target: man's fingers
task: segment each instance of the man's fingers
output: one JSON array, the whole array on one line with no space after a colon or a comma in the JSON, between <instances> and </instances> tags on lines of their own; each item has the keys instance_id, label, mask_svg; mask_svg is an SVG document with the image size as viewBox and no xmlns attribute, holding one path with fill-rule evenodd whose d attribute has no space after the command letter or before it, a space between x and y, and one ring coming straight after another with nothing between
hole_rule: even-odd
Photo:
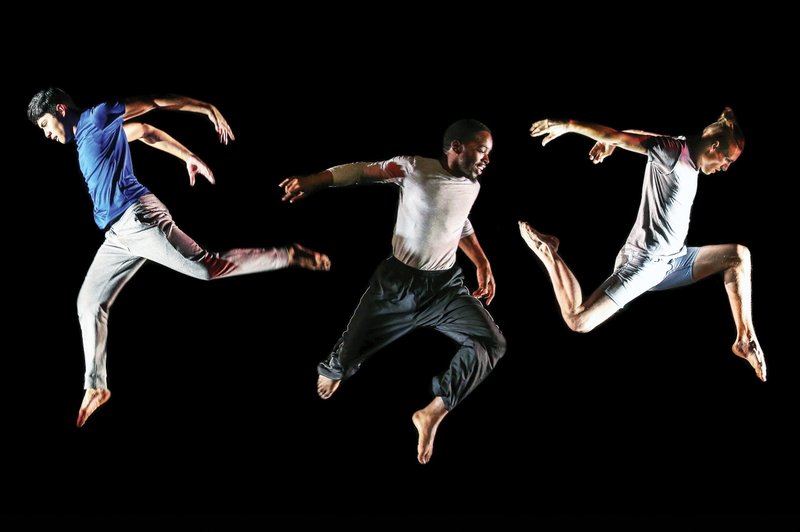
<instances>
[{"instance_id":1,"label":"man's fingers","mask_svg":"<svg viewBox=\"0 0 800 532\"><path fill-rule=\"evenodd\" d=\"M292 191L288 192L283 196L282 201L288 201L292 203L298 199L302 198L304 196L304 192L303 191L297 192Z\"/></svg>"}]
</instances>

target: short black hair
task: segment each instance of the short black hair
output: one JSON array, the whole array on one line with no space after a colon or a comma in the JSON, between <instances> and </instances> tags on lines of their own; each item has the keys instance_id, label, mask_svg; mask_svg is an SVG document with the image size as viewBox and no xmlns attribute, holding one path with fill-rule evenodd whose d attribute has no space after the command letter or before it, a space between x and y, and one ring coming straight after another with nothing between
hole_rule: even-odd
<instances>
[{"instance_id":1,"label":"short black hair","mask_svg":"<svg viewBox=\"0 0 800 532\"><path fill-rule=\"evenodd\" d=\"M446 153L451 147L452 142L456 140L462 143L470 142L479 133L485 131L491 135L491 130L484 124L478 120L470 119L461 119L451 124L446 130L443 137L443 151Z\"/></svg>"},{"instance_id":2,"label":"short black hair","mask_svg":"<svg viewBox=\"0 0 800 532\"><path fill-rule=\"evenodd\" d=\"M55 115L59 104L63 104L73 110L79 111L80 110L75 104L70 95L58 88L51 87L35 94L28 105L27 111L29 120L34 124L38 124L38 120L44 115L48 113Z\"/></svg>"}]
</instances>

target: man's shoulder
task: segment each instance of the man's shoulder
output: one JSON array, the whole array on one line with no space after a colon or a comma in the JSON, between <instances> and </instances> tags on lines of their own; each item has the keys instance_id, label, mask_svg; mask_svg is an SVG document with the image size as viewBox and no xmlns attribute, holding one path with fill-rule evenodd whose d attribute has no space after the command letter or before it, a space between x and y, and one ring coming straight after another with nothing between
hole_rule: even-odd
<instances>
[{"instance_id":1,"label":"man's shoulder","mask_svg":"<svg viewBox=\"0 0 800 532\"><path fill-rule=\"evenodd\" d=\"M125 112L125 106L123 102L119 101L105 101L84 110L81 114L80 122L89 122L99 129L103 129L116 120L122 117Z\"/></svg>"},{"instance_id":2,"label":"man's shoulder","mask_svg":"<svg viewBox=\"0 0 800 532\"><path fill-rule=\"evenodd\" d=\"M438 159L415 155L416 156L403 156L395 158L405 162L408 166L410 172L416 173L422 175L437 175L442 173L443 169Z\"/></svg>"},{"instance_id":3,"label":"man's shoulder","mask_svg":"<svg viewBox=\"0 0 800 532\"><path fill-rule=\"evenodd\" d=\"M664 167L670 169L676 164L681 155L686 150L686 142L685 137L669 136L655 136L647 139L645 145L650 159Z\"/></svg>"},{"instance_id":4,"label":"man's shoulder","mask_svg":"<svg viewBox=\"0 0 800 532\"><path fill-rule=\"evenodd\" d=\"M686 137L682 136L662 135L652 135L644 141L647 148L651 150L681 150L686 143Z\"/></svg>"}]
</instances>

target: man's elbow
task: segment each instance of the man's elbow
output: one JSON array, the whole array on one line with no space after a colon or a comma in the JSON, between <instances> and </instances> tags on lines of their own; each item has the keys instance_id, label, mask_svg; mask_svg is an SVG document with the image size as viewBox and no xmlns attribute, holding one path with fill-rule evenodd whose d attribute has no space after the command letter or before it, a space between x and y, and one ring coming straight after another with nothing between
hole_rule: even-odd
<instances>
[{"instance_id":1,"label":"man's elbow","mask_svg":"<svg viewBox=\"0 0 800 532\"><path fill-rule=\"evenodd\" d=\"M153 144L159 141L160 139L159 133L157 129L152 126L144 123L140 125L140 133L139 140L140 140L148 144Z\"/></svg>"}]
</instances>

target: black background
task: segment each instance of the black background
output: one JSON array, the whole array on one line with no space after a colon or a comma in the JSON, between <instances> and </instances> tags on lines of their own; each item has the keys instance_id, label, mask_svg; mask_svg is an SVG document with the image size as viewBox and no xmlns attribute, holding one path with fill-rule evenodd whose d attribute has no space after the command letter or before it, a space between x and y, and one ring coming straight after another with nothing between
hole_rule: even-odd
<instances>
[{"instance_id":1,"label":"black background","mask_svg":"<svg viewBox=\"0 0 800 532\"><path fill-rule=\"evenodd\" d=\"M80 34L56 38L69 52L51 57L17 42L27 65L9 77L13 91L6 102L7 163L6 362L6 514L65 516L195 516L285 518L525 518L530 521L605 516L771 516L797 513L797 359L782 318L795 300L788 224L793 152L778 128L786 103L782 73L763 66L780 46L746 41L741 59L689 30L682 45L638 42L640 35L587 38L565 51L544 36L559 30L536 28L518 38L460 37L465 28L432 28L407 39L388 39L396 24L383 22L364 35L349 27L311 26L282 39L271 33L280 20L266 28L252 22L218 40L211 31L156 45L122 42L117 51ZM493 128L495 147L471 218L497 279L497 297L489 309L508 339L508 353L490 377L440 426L431 463L418 465L411 413L429 403L429 379L446 366L454 346L436 333L417 332L377 354L326 403L316 398L316 366L342 332L375 266L389 254L397 191L379 186L324 191L292 206L280 202L281 179L350 161L384 159L400 154L436 156L444 127L463 117L475 117ZM211 248L284 245L295 241L329 253L334 266L329 273L286 270L204 284L149 263L123 290L111 313L109 353L111 400L80 430L73 426L83 391L83 358L74 300L103 234L94 226L74 147L49 144L23 115L31 94L50 85L66 89L81 106L138 94L175 92L216 104L238 137L230 147L217 144L212 126L200 115L154 112L143 119L171 133L212 166L219 184L190 187L182 163L138 142L131 146L137 175L170 209L183 230ZM588 162L589 139L569 135L545 147L527 135L531 121L548 117L570 117L670 134L692 134L717 118L725 104L734 107L747 137L747 149L728 173L700 177L688 244L742 243L753 252L754 320L770 371L767 384L729 350L736 333L720 275L685 289L644 295L611 320L586 336L570 332L561 320L548 278L517 232L519 218L561 238L561 253L588 293L605 279L636 215L645 159L622 151L597 167ZM459 255L470 286L475 287L474 269ZM183 28L164 25L158 31L181 35Z\"/></svg>"}]
</instances>

